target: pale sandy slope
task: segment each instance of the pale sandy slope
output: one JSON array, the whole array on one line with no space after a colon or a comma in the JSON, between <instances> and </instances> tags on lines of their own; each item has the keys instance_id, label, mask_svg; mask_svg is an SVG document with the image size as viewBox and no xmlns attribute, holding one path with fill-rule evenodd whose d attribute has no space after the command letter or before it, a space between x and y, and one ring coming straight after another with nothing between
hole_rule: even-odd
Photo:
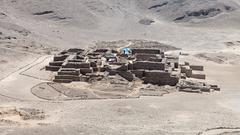
<instances>
[{"instance_id":1,"label":"pale sandy slope","mask_svg":"<svg viewBox=\"0 0 240 135\"><path fill-rule=\"evenodd\" d=\"M138 38L157 40L169 43L173 45L189 49L193 49L216 48L221 48L222 41L235 40L239 39L239 31L236 29L239 28L239 5L230 1L224 1L224 5L216 0L198 2L197 0L189 1L190 0L179 1L175 0L173 4L169 0L169 6L160 9L148 10L151 6L163 3L163 0L153 1L143 0L145 1L125 0L121 1L99 0L89 0L91 1L79 0L67 1L63 0L41 1L24 0L20 1L14 1L2 0L1 9L7 16L0 21L7 21L22 27L31 32L29 35L29 39L36 38L44 44L60 47L68 47L73 46L86 47L94 41L101 40L127 39ZM173 23L174 18L181 16L191 11L198 11L201 9L208 9L211 8L220 8L223 12L209 19L195 20L199 17L189 17L194 23L186 24ZM138 23L140 19L149 18L156 22L151 25L147 26ZM235 11L225 11L222 6L231 6ZM45 11L52 11L52 13L41 15L33 15ZM194 27L184 27L181 25L191 25L195 24ZM199 26L206 26L203 28Z\"/></svg>"},{"instance_id":2,"label":"pale sandy slope","mask_svg":"<svg viewBox=\"0 0 240 135\"><path fill-rule=\"evenodd\" d=\"M192 0L174 0L174 4L161 8L161 12L147 9L154 5L161 4L167 1L159 0L144 0L142 1L134 0L43 0L0 0L0 23L0 30L3 34L0 37L13 36L18 39L1 39L0 64L1 73L6 72L10 73L39 57L47 53L35 54L39 51L44 51L45 46L53 46L62 48L77 47L86 47L94 43L94 41L126 39L146 39L155 40L182 48L186 52L191 54L221 51L233 53L239 53L237 49L226 47L224 42L235 41L240 41L239 20L239 0L234 0L235 2L224 0L206 0L202 1ZM20 101L7 98L1 98L1 106L6 106L29 107L43 109L49 116L46 120L38 122L48 123L41 126L22 125L22 126L11 125L7 127L0 126L3 130L0 131L3 134L40 134L120 134L136 134L140 135L147 134L186 135L195 135L199 132L209 128L222 127L239 127L240 123L239 112L239 82L240 78L239 65L219 64L188 56L188 60L196 63L205 65L209 80L214 81L222 87L221 93L197 94L176 93L161 97L145 97L140 99L120 100L81 101L55 102L29 101ZM187 11L199 11L199 6L204 9L223 7L223 3L235 7L234 11L224 11L214 17L202 19L192 18L186 22L175 23L173 20L178 12L181 17ZM19 74L15 74L4 81L22 82L19 84L7 84L1 91L10 94L4 96L17 96L21 95L22 98L30 99L28 87L38 82L29 78L20 77L20 80L13 79ZM151 19L156 22L149 25L138 24L138 21L145 18ZM46 11L53 11L48 14L42 15L33 15ZM9 44L13 46L7 50ZM21 81L26 78L27 82ZM31 49L26 49L26 45Z\"/></svg>"}]
</instances>

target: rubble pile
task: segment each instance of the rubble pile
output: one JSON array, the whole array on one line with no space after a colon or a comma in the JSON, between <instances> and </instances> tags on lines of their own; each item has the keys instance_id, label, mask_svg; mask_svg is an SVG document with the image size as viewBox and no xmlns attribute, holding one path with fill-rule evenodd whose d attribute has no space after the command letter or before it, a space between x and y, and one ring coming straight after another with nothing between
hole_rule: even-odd
<instances>
[{"instance_id":1,"label":"rubble pile","mask_svg":"<svg viewBox=\"0 0 240 135\"><path fill-rule=\"evenodd\" d=\"M220 87L219 89L217 85L211 85L207 83L201 82L190 80L181 80L177 86L177 87L179 91L188 92L193 92L198 93L207 92L216 91L220 91Z\"/></svg>"},{"instance_id":2,"label":"rubble pile","mask_svg":"<svg viewBox=\"0 0 240 135\"><path fill-rule=\"evenodd\" d=\"M206 75L204 73L204 67L200 65L192 65L188 62L183 63L185 64L180 64L181 78L177 86L177 87L179 91L190 92L195 92L199 93L203 92L220 91L220 88L216 85L211 85L205 82L198 81L200 80L204 80L206 79Z\"/></svg>"}]
</instances>

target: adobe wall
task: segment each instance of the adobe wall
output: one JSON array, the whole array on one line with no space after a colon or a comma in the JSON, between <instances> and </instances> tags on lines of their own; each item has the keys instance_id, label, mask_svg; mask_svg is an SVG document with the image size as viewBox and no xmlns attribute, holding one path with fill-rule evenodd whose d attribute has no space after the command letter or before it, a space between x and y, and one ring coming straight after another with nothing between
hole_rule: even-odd
<instances>
[{"instance_id":1,"label":"adobe wall","mask_svg":"<svg viewBox=\"0 0 240 135\"><path fill-rule=\"evenodd\" d=\"M53 71L53 72L57 71L62 67L60 66L47 66L46 65L45 70L49 71Z\"/></svg>"},{"instance_id":2,"label":"adobe wall","mask_svg":"<svg viewBox=\"0 0 240 135\"><path fill-rule=\"evenodd\" d=\"M170 80L170 73L164 71L154 70L149 71L151 70L145 70L145 74L144 83L149 83L159 85L168 85Z\"/></svg>"},{"instance_id":3,"label":"adobe wall","mask_svg":"<svg viewBox=\"0 0 240 135\"><path fill-rule=\"evenodd\" d=\"M204 71L204 66L198 65L190 65L190 68L193 70Z\"/></svg>"},{"instance_id":4,"label":"adobe wall","mask_svg":"<svg viewBox=\"0 0 240 135\"><path fill-rule=\"evenodd\" d=\"M63 61L70 55L57 55L55 56L54 57L54 61Z\"/></svg>"},{"instance_id":5,"label":"adobe wall","mask_svg":"<svg viewBox=\"0 0 240 135\"><path fill-rule=\"evenodd\" d=\"M133 64L133 70L141 69L150 70L165 70L165 63L157 62L142 61L135 61Z\"/></svg>"},{"instance_id":6,"label":"adobe wall","mask_svg":"<svg viewBox=\"0 0 240 135\"><path fill-rule=\"evenodd\" d=\"M63 65L63 68L90 68L90 63L76 62L69 62L65 65Z\"/></svg>"},{"instance_id":7,"label":"adobe wall","mask_svg":"<svg viewBox=\"0 0 240 135\"><path fill-rule=\"evenodd\" d=\"M162 52L158 49L143 49L133 48L132 50L132 54L142 53L149 54L159 54Z\"/></svg>"},{"instance_id":8,"label":"adobe wall","mask_svg":"<svg viewBox=\"0 0 240 135\"><path fill-rule=\"evenodd\" d=\"M156 54L142 54L138 53L137 55L136 53L136 57L137 61L146 61L150 59L151 58L157 58Z\"/></svg>"}]
</instances>

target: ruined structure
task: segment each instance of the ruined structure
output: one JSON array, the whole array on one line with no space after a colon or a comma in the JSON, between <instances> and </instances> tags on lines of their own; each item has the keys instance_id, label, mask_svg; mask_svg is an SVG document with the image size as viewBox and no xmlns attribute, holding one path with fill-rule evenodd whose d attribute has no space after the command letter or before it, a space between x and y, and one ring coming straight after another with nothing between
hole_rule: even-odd
<instances>
[{"instance_id":1,"label":"ruined structure","mask_svg":"<svg viewBox=\"0 0 240 135\"><path fill-rule=\"evenodd\" d=\"M179 81L177 88L178 86L179 91L191 92L195 92L199 93L203 92L220 91L220 88L216 85L212 85L205 82L201 82L194 80L190 80L192 79L196 79L205 80L206 78L206 76L203 71L204 71L204 67L200 65L191 65L190 63L186 62L185 63L180 65L181 76L180 83Z\"/></svg>"},{"instance_id":2,"label":"ruined structure","mask_svg":"<svg viewBox=\"0 0 240 135\"><path fill-rule=\"evenodd\" d=\"M116 49L106 49L108 48L83 50L83 49L74 48L67 50L63 51L57 55L55 55L52 62L51 61L47 67L46 65L46 70L57 72L52 82L63 83L70 83L74 81L80 81L89 82L92 80L98 80L103 78L107 76L113 76L117 74L124 78L129 82L133 81L138 78L142 80L144 84L150 84L162 86L165 85L176 86L179 82L180 79L192 78L201 79L205 79L206 75L198 72L203 71L203 66L193 65L188 64L190 63L179 64L179 57L166 55L159 49L145 49L138 48Z\"/></svg>"}]
</instances>

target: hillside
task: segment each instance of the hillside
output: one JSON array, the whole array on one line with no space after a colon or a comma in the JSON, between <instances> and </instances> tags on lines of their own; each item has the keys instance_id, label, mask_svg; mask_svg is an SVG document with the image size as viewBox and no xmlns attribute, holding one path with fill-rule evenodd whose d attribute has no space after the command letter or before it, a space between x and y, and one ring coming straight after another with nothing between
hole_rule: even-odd
<instances>
[{"instance_id":1,"label":"hillside","mask_svg":"<svg viewBox=\"0 0 240 135\"><path fill-rule=\"evenodd\" d=\"M26 0L16 1L18 0L1 0L0 19L0 27L1 31L12 36L12 34L16 34L18 39L26 38L44 44L58 47L79 46L87 46L93 42L91 41L122 39L142 38L147 39L167 41L176 45L176 43L182 43L177 38L185 39L192 35L191 31L195 33L193 37L198 37L198 35L203 35L211 34L212 31L206 30L210 27L217 31L224 26L225 29L231 28L232 29L239 28L238 20L239 16L239 6L236 1L202 0L145 0L141 1L135 0L124 0L120 2L116 0L73 0L69 1L63 0L53 0L49 1L45 0L40 1ZM184 37L179 37L179 33L184 32ZM206 27L203 29L199 30L198 27ZM189 26L191 26L191 30L188 32ZM214 36L216 39L218 36Z\"/></svg>"},{"instance_id":2,"label":"hillside","mask_svg":"<svg viewBox=\"0 0 240 135\"><path fill-rule=\"evenodd\" d=\"M240 87L239 83L240 77L240 0L0 0L0 113L0 135L77 135L81 134L86 135L186 135L227 135L240 134L240 108L239 103ZM120 51L123 47L127 47L136 49L143 48L161 49L161 51L157 50L158 54L148 55L148 59L138 60L137 55L141 53L138 57L146 57L141 51L134 55L122 56ZM189 82L184 93L179 89L181 85L179 79L193 79L197 84ZM106 48L112 48L111 52L119 52L111 54L105 53L99 56L91 52L97 49L102 51ZM178 85L173 87L169 86L172 79ZM158 85L149 84L146 78L152 80ZM139 68L133 69L135 62L140 63ZM67 84L54 82L55 81L71 81ZM76 47L89 50L86 54ZM64 55L55 56L56 62L53 55L60 52ZM47 69L53 69L60 72L51 72ZM206 92L200 94L199 87ZM191 72L194 66L196 70L205 70ZM109 63L116 58L117 63ZM187 78L193 74L194 72L195 78ZM127 81L128 75L133 82ZM158 86L164 80L164 86ZM70 50L77 50L74 55ZM68 52L61 50L71 48ZM109 76L115 72L116 76ZM199 76L206 80L199 80ZM89 74L82 71L88 70ZM136 77L139 72L141 77ZM153 70L156 65L157 71ZM112 70L110 64L114 65ZM97 77L93 79L89 76ZM126 75L122 74L122 70Z\"/></svg>"}]
</instances>

